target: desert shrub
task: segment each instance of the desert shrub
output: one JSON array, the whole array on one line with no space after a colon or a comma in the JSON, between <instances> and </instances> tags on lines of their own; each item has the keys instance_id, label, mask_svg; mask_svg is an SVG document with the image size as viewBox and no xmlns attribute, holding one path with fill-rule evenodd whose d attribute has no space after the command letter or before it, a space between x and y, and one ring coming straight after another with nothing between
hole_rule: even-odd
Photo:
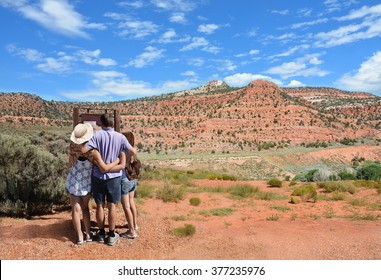
<instances>
[{"instance_id":1,"label":"desert shrub","mask_svg":"<svg viewBox=\"0 0 381 280\"><path fill-rule=\"evenodd\" d=\"M156 198L161 199L165 202L177 202L184 199L185 193L185 188L181 186L177 186L171 185L170 184L166 182L164 185L156 190Z\"/></svg>"},{"instance_id":2,"label":"desert shrub","mask_svg":"<svg viewBox=\"0 0 381 280\"><path fill-rule=\"evenodd\" d=\"M33 145L28 139L18 136L11 136L3 134L0 137L0 176L0 214L9 216L28 217L39 214L50 213L53 207L60 207L68 205L68 201L66 196L65 183L68 170L65 155L54 155L40 147Z\"/></svg>"},{"instance_id":3,"label":"desert shrub","mask_svg":"<svg viewBox=\"0 0 381 280\"><path fill-rule=\"evenodd\" d=\"M320 188L322 188L326 190L324 191L331 192L339 191L342 192L348 192L352 194L353 194L356 192L356 188L354 184L350 181L338 181L334 182L330 181L332 182L320 182L316 185Z\"/></svg>"},{"instance_id":4,"label":"desert shrub","mask_svg":"<svg viewBox=\"0 0 381 280\"><path fill-rule=\"evenodd\" d=\"M364 166L359 168L357 171L356 175L358 179L367 180L381 180L381 164L371 162L373 163L368 163L364 164Z\"/></svg>"},{"instance_id":5,"label":"desert shrub","mask_svg":"<svg viewBox=\"0 0 381 280\"><path fill-rule=\"evenodd\" d=\"M336 201L340 201L345 200L346 196L345 192L339 191L334 191L332 194L332 199Z\"/></svg>"},{"instance_id":6,"label":"desert shrub","mask_svg":"<svg viewBox=\"0 0 381 280\"><path fill-rule=\"evenodd\" d=\"M194 225L190 224L185 224L184 227L179 227L174 229L173 232L174 235L184 237L194 235L196 233L196 229Z\"/></svg>"},{"instance_id":7,"label":"desert shrub","mask_svg":"<svg viewBox=\"0 0 381 280\"><path fill-rule=\"evenodd\" d=\"M280 179L276 178L270 178L267 182L268 185L272 187L278 187L278 188L282 187L282 181Z\"/></svg>"},{"instance_id":8,"label":"desert shrub","mask_svg":"<svg viewBox=\"0 0 381 280\"><path fill-rule=\"evenodd\" d=\"M261 200L279 200L286 199L287 197L287 196L273 192L266 192L258 191L255 195L255 197Z\"/></svg>"},{"instance_id":9,"label":"desert shrub","mask_svg":"<svg viewBox=\"0 0 381 280\"><path fill-rule=\"evenodd\" d=\"M320 169L315 172L314 173L312 179L313 182L330 181L334 181L338 179L338 175L329 170L325 169Z\"/></svg>"},{"instance_id":10,"label":"desert shrub","mask_svg":"<svg viewBox=\"0 0 381 280\"><path fill-rule=\"evenodd\" d=\"M294 196L300 196L303 202L311 199L315 202L317 201L317 192L314 186L310 185L308 185L304 186L298 187L294 189L291 195Z\"/></svg>"},{"instance_id":11,"label":"desert shrub","mask_svg":"<svg viewBox=\"0 0 381 280\"><path fill-rule=\"evenodd\" d=\"M139 183L136 193L136 197L144 199L145 198L149 198L153 197L153 195L155 188L154 186L146 184L143 184Z\"/></svg>"},{"instance_id":12,"label":"desert shrub","mask_svg":"<svg viewBox=\"0 0 381 280\"><path fill-rule=\"evenodd\" d=\"M210 210L209 209L210 214L216 216L225 216L230 214L234 212L234 210L230 208L215 208Z\"/></svg>"},{"instance_id":13,"label":"desert shrub","mask_svg":"<svg viewBox=\"0 0 381 280\"><path fill-rule=\"evenodd\" d=\"M252 196L260 190L257 188L255 188L248 184L241 184L239 185L233 186L228 189L230 190L228 190L230 194L237 197L244 198L250 197Z\"/></svg>"},{"instance_id":14,"label":"desert shrub","mask_svg":"<svg viewBox=\"0 0 381 280\"><path fill-rule=\"evenodd\" d=\"M292 180L289 184L289 186L294 186L298 183L297 182L293 180L293 182Z\"/></svg>"},{"instance_id":15,"label":"desert shrub","mask_svg":"<svg viewBox=\"0 0 381 280\"><path fill-rule=\"evenodd\" d=\"M301 203L300 202L300 198L295 196L291 196L290 203L295 204Z\"/></svg>"},{"instance_id":16,"label":"desert shrub","mask_svg":"<svg viewBox=\"0 0 381 280\"><path fill-rule=\"evenodd\" d=\"M197 206L201 203L201 199L197 197L191 197L189 201L191 205L196 206Z\"/></svg>"},{"instance_id":17,"label":"desert shrub","mask_svg":"<svg viewBox=\"0 0 381 280\"><path fill-rule=\"evenodd\" d=\"M235 181L238 179L235 176L227 174L211 173L207 175L207 179L212 180L222 180L231 181Z\"/></svg>"},{"instance_id":18,"label":"desert shrub","mask_svg":"<svg viewBox=\"0 0 381 280\"><path fill-rule=\"evenodd\" d=\"M295 181L306 182L313 182L314 180L314 175L320 170L318 169L314 169L306 172L302 173L296 175L293 180Z\"/></svg>"},{"instance_id":19,"label":"desert shrub","mask_svg":"<svg viewBox=\"0 0 381 280\"><path fill-rule=\"evenodd\" d=\"M342 171L338 173L338 175L341 179L342 180L356 180L356 175L352 172L346 171Z\"/></svg>"}]
</instances>

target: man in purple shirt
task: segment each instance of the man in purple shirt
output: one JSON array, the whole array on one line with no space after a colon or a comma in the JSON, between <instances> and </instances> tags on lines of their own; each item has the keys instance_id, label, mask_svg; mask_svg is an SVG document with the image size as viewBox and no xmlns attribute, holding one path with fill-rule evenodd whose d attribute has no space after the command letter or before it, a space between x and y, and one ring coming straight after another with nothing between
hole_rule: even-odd
<instances>
[{"instance_id":1,"label":"man in purple shirt","mask_svg":"<svg viewBox=\"0 0 381 280\"><path fill-rule=\"evenodd\" d=\"M104 244L106 234L104 229L105 219L104 207L107 197L108 217L109 231L107 244L113 246L119 238L119 234L115 232L116 222L116 204L121 201L121 179L122 171L102 173L97 165L93 165L91 185L92 187L93 197L97 205L96 218L99 229L98 236L98 241ZM107 114L101 114L101 127L103 128L95 133L82 150L82 152L86 152L92 149L97 149L105 163L110 163L115 161L118 157L122 150L130 150L136 155L136 150L130 144L126 138L121 133L117 132L113 129L113 120L111 120Z\"/></svg>"}]
</instances>

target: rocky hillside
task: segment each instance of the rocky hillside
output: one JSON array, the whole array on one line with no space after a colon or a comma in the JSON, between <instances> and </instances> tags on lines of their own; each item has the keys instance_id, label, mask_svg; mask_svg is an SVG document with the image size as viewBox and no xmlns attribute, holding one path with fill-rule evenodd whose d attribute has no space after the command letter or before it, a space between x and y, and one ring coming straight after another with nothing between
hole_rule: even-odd
<instances>
[{"instance_id":1,"label":"rocky hillside","mask_svg":"<svg viewBox=\"0 0 381 280\"><path fill-rule=\"evenodd\" d=\"M1 121L12 122L22 121L23 125L41 121L52 125L56 122L70 124L73 107L120 109L122 122L121 129L134 131L141 149L158 153L168 152L180 149L191 152L197 150L211 150L227 152L231 150L250 150L320 142L333 143L345 139L379 138L381 135L378 129L381 123L380 102L376 96L366 93L351 93L329 88L280 88L270 82L257 80L242 88L231 88L224 82L214 81L192 90L146 98L108 103L76 103L45 101L34 95L18 93L1 94Z\"/></svg>"}]
</instances>

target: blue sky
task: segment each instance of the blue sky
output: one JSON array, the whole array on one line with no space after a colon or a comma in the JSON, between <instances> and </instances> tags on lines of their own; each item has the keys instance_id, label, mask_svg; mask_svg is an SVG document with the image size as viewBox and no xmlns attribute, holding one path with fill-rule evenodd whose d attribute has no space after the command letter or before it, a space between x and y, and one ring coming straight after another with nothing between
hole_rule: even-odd
<instances>
[{"instance_id":1,"label":"blue sky","mask_svg":"<svg viewBox=\"0 0 381 280\"><path fill-rule=\"evenodd\" d=\"M0 0L0 17L3 25L0 31L0 92L26 92L36 94L47 100L68 101L113 101L131 99L191 89L213 80L222 80L235 87L245 86L255 79L266 79L282 87L293 86L326 86L351 91L365 91L381 96L381 1L333 0L318 1L280 0L255 1L251 0L132 0L127 1L75 0Z\"/></svg>"}]
</instances>

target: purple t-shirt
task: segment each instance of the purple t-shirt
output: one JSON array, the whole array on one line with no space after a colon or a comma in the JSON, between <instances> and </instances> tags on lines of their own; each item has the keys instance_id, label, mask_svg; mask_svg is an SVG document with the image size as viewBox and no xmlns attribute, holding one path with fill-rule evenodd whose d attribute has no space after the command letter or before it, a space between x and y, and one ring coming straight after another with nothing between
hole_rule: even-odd
<instances>
[{"instance_id":1,"label":"purple t-shirt","mask_svg":"<svg viewBox=\"0 0 381 280\"><path fill-rule=\"evenodd\" d=\"M104 128L94 133L93 137L86 143L86 147L92 148L98 150L104 162L107 164L114 162L118 157L122 150L129 150L133 148L128 141L125 136L111 128ZM99 169L97 165L93 165L92 175L100 179L105 180L122 176L122 171L114 172L102 173Z\"/></svg>"}]
</instances>

